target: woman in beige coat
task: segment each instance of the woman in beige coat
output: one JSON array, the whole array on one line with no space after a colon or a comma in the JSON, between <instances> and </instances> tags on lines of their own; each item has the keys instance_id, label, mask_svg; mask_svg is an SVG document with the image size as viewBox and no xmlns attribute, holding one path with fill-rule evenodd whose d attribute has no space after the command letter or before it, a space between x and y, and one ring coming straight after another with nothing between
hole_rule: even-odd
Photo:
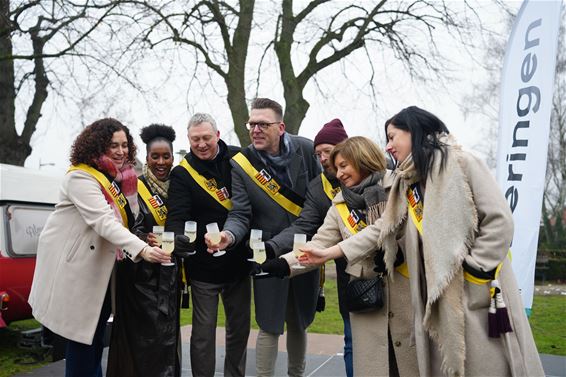
<instances>
[{"instance_id":1,"label":"woman in beige coat","mask_svg":"<svg viewBox=\"0 0 566 377\"><path fill-rule=\"evenodd\" d=\"M115 261L127 257L135 261L144 259L150 262L167 262L171 260L161 249L148 246L128 230L128 224L132 224L138 212L137 193L137 178L132 166L135 159L135 146L127 128L115 119L108 118L97 121L84 129L74 142L70 158L72 165L64 179L60 194L60 201L48 219L39 239L35 271L29 301L35 318L53 332L68 339L66 354L66 376L102 376L101 361L105 325L111 310L109 284Z\"/></svg>"},{"instance_id":2,"label":"woman in beige coat","mask_svg":"<svg viewBox=\"0 0 566 377\"><path fill-rule=\"evenodd\" d=\"M407 263L410 289L396 291L395 295L408 297L413 305L413 329L417 354L418 376L540 376L544 374L520 298L508 255L513 232L512 216L507 204L485 164L472 155L463 151L448 134L448 129L436 116L416 107L408 107L388 120L385 125L388 142L387 150L398 161L385 212L380 221L325 253L339 254L338 249L347 250L351 248L370 251L380 244L385 251L385 262L388 271L392 271L398 253L402 252Z\"/></svg>"},{"instance_id":3,"label":"woman in beige coat","mask_svg":"<svg viewBox=\"0 0 566 377\"><path fill-rule=\"evenodd\" d=\"M304 250L310 250L330 247L352 236L366 225L377 222L385 207L389 175L385 175L386 163L385 157L377 145L367 138L358 136L350 138L336 145L330 156L331 165L336 169L336 177L341 181L341 191L333 200L323 224ZM390 291L409 290L409 280L399 273L402 268L394 269L385 280L384 289L386 293L384 307L370 312L350 312L352 330L354 375L373 376L396 375L400 371L405 375L416 375L415 352L410 340L411 305L408 297L389 294ZM368 252L353 247L343 250L348 263L346 271L353 278L369 279L376 276L374 259L377 255L375 251ZM290 265L294 265L296 260L291 253L283 256ZM291 269L291 275L294 276L300 270ZM382 258L383 254L380 250L378 258ZM317 263L325 262L319 259Z\"/></svg>"}]
</instances>

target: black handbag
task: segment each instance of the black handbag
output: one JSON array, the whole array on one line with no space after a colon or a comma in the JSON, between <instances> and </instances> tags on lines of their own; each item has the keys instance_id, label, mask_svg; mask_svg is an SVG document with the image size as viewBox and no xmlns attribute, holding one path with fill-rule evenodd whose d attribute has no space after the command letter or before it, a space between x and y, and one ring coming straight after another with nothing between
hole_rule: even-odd
<instances>
[{"instance_id":1,"label":"black handbag","mask_svg":"<svg viewBox=\"0 0 566 377\"><path fill-rule=\"evenodd\" d=\"M369 279L354 279L347 283L345 298L347 310L351 312L360 313L377 310L383 307L384 301L383 276L384 275L380 274L377 277Z\"/></svg>"}]
</instances>

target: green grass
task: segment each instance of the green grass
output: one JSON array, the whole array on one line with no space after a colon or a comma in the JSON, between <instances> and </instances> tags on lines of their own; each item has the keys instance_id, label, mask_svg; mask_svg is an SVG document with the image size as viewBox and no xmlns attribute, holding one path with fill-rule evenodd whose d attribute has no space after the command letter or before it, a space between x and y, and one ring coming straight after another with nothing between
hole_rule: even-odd
<instances>
[{"instance_id":1,"label":"green grass","mask_svg":"<svg viewBox=\"0 0 566 377\"><path fill-rule=\"evenodd\" d=\"M44 365L48 363L44 361L38 362L36 356L43 356L38 353L31 352L17 347L20 336L20 331L30 330L40 326L37 321L32 319L28 320L12 322L9 327L4 329L0 330L0 377L6 377L32 370Z\"/></svg>"},{"instance_id":2,"label":"green grass","mask_svg":"<svg viewBox=\"0 0 566 377\"><path fill-rule=\"evenodd\" d=\"M566 313L566 296L535 296L531 318L529 319L539 352L547 354L566 356L566 321L564 321L564 313ZM46 363L25 364L34 361L29 351L20 349L17 346L20 331L38 327L38 323L33 320L28 320L11 323L8 329L0 330L0 377L7 377L34 369ZM316 314L315 320L309 328L309 333L337 334L343 334L342 321L338 309L336 285L336 279L327 279L325 286L326 308L324 312ZM181 325L187 325L191 323L191 309L182 309L181 314ZM220 302L218 321L218 326L224 326L225 320L223 307ZM258 329L255 319L252 299L252 328Z\"/></svg>"},{"instance_id":3,"label":"green grass","mask_svg":"<svg viewBox=\"0 0 566 377\"><path fill-rule=\"evenodd\" d=\"M563 319L566 312L566 296L536 296L535 294L531 316L529 320L531 327L539 353L566 356L566 321Z\"/></svg>"}]
</instances>

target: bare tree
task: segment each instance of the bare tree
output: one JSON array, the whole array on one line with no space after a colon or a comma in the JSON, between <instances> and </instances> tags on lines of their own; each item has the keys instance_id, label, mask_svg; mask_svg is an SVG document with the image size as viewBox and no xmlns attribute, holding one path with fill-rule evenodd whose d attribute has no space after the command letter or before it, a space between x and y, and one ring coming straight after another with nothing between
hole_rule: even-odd
<instances>
[{"instance_id":1,"label":"bare tree","mask_svg":"<svg viewBox=\"0 0 566 377\"><path fill-rule=\"evenodd\" d=\"M310 105L304 95L305 87L328 67L339 62L347 64L347 57L360 48L389 49L416 78L428 76L422 72L438 73L443 67L439 59L435 58L436 47L433 35L435 29L442 27L460 33L465 22L460 24L454 11L444 2L430 2L425 0L361 2L347 1L312 0L300 9L292 0L277 0L269 3L274 6L257 17L257 11L254 0L225 1L213 0L201 0L186 9L173 1L161 2L145 0L126 0L121 3L131 6L148 15L143 23L148 26L142 40L151 47L170 42L196 50L196 59L200 59L211 71L223 79L227 90L227 98L236 132L242 145L249 144L249 135L244 126L248 117L247 102L249 98L246 88L247 82L259 81L262 61L273 47L278 64L285 102L285 122L290 133L297 133ZM246 64L249 51L252 28L266 28L275 24L274 39L256 46L264 51L257 70L258 75L250 79ZM476 16L465 3L470 14ZM368 73L367 81L372 80Z\"/></svg>"},{"instance_id":2,"label":"bare tree","mask_svg":"<svg viewBox=\"0 0 566 377\"><path fill-rule=\"evenodd\" d=\"M80 3L63 0L54 0L47 2L38 0L20 1L0 0L0 135L0 162L18 165L23 165L32 150L30 142L42 113L42 108L48 96L50 82L49 73L49 61L75 53L78 45L84 42L112 11L115 6L112 2L101 2L87 1ZM31 100L21 102L29 102L21 133L17 133L16 108L17 101L26 85ZM28 46L14 50L14 39Z\"/></svg>"}]
</instances>

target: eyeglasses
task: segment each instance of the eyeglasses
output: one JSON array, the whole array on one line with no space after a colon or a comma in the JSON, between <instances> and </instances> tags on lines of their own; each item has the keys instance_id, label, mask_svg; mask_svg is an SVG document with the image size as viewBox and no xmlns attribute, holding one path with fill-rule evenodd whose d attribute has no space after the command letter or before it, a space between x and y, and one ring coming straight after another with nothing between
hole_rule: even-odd
<instances>
[{"instance_id":1,"label":"eyeglasses","mask_svg":"<svg viewBox=\"0 0 566 377\"><path fill-rule=\"evenodd\" d=\"M317 152L313 154L314 157L319 159L324 156L324 157L328 158L330 156L331 152L331 150L327 151L325 151Z\"/></svg>"},{"instance_id":2,"label":"eyeglasses","mask_svg":"<svg viewBox=\"0 0 566 377\"><path fill-rule=\"evenodd\" d=\"M245 124L246 128L250 131L254 130L256 126L262 131L264 131L268 129L268 127L274 124L278 124L282 122L276 121L278 122L249 122Z\"/></svg>"}]
</instances>

